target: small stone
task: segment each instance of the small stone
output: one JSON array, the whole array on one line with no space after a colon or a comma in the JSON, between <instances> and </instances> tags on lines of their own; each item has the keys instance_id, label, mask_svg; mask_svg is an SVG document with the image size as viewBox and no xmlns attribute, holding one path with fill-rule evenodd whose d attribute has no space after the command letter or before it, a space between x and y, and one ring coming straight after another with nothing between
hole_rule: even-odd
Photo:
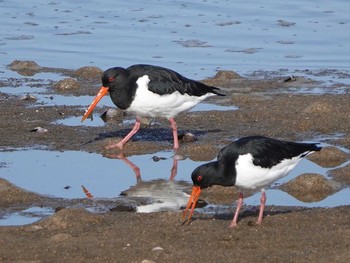
<instances>
[{"instance_id":1,"label":"small stone","mask_svg":"<svg viewBox=\"0 0 350 263\"><path fill-rule=\"evenodd\" d=\"M198 141L197 135L196 137L194 134L193 134L189 132L185 133L181 138L182 142L193 142Z\"/></svg>"},{"instance_id":2,"label":"small stone","mask_svg":"<svg viewBox=\"0 0 350 263\"><path fill-rule=\"evenodd\" d=\"M296 77L292 75L293 76L286 77L288 78L283 79L283 82L290 82L295 81L298 79Z\"/></svg>"},{"instance_id":3,"label":"small stone","mask_svg":"<svg viewBox=\"0 0 350 263\"><path fill-rule=\"evenodd\" d=\"M152 158L154 162L159 162L160 160L164 160L168 159L164 157L153 156Z\"/></svg>"},{"instance_id":4,"label":"small stone","mask_svg":"<svg viewBox=\"0 0 350 263\"><path fill-rule=\"evenodd\" d=\"M141 125L144 126L150 126L153 120L153 118L143 117L141 117L140 120Z\"/></svg>"},{"instance_id":5,"label":"small stone","mask_svg":"<svg viewBox=\"0 0 350 263\"><path fill-rule=\"evenodd\" d=\"M44 128L40 127L36 127L31 130L29 131L31 132L44 133L48 132L48 130Z\"/></svg>"},{"instance_id":6,"label":"small stone","mask_svg":"<svg viewBox=\"0 0 350 263\"><path fill-rule=\"evenodd\" d=\"M111 108L106 111L100 116L103 121L106 122L110 119L119 118L121 118L123 116L123 112L115 108Z\"/></svg>"},{"instance_id":7,"label":"small stone","mask_svg":"<svg viewBox=\"0 0 350 263\"><path fill-rule=\"evenodd\" d=\"M131 246L129 243L127 244L125 244L127 245L123 247L123 251L124 250Z\"/></svg>"},{"instance_id":8,"label":"small stone","mask_svg":"<svg viewBox=\"0 0 350 263\"><path fill-rule=\"evenodd\" d=\"M163 251L164 249L162 247L158 246L153 248L152 247L152 251Z\"/></svg>"},{"instance_id":9,"label":"small stone","mask_svg":"<svg viewBox=\"0 0 350 263\"><path fill-rule=\"evenodd\" d=\"M20 97L20 100L26 100L30 101L30 100L34 101L38 99L35 97L35 96L28 93L29 94L27 94L24 96Z\"/></svg>"}]
</instances>

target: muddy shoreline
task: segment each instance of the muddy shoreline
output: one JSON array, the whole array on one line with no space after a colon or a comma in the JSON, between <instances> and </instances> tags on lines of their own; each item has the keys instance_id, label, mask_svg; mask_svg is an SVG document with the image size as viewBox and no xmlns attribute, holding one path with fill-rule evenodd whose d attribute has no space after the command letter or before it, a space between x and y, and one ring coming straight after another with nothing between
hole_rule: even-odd
<instances>
[{"instance_id":1,"label":"muddy shoreline","mask_svg":"<svg viewBox=\"0 0 350 263\"><path fill-rule=\"evenodd\" d=\"M206 215L197 213L189 226L182 226L180 220L181 211L144 214L129 212L112 211L96 214L85 211L82 207L100 203L108 207L125 207L122 200L96 202L90 199L65 200L46 197L20 189L4 180L0 180L0 206L2 211L12 211L35 205L52 207L56 212L48 218L30 225L15 227L0 227L0 259L4 262L20 261L49 262L55 261L162 262L282 262L348 262L350 258L349 249L350 245L349 224L350 206L308 209L295 207L280 207L268 206L262 227L250 223L255 220L258 211L248 206L242 215L237 229L228 229L234 206L222 215ZM187 142L181 140L178 154L195 160L208 161L214 158L221 147L238 137L258 134L288 140L307 141L319 141L327 145L327 149L309 157L323 167L334 168L349 160L349 154L334 146L350 149L350 85L328 84L297 76L289 80L287 76L277 76L272 74L267 78L244 78L231 71L220 71L215 77L203 81L221 88L227 97L210 98L208 102L220 105L240 107L234 111L193 112L180 114L177 120L180 135L191 131L198 140ZM61 94L67 96L95 95L100 82L99 78L102 70L94 67L83 67L77 70L41 67L34 62L15 62L9 65L10 69L18 72L22 76L0 81L0 145L7 150L23 147L62 151L73 150L99 153L106 156L119 154L117 151L104 151L104 144L120 139L131 127L120 127L123 117L132 120L134 116L124 116L120 114L104 127L72 126L59 125L54 121L75 116L82 116L86 106L52 106L38 105L34 99L3 93L1 87L20 87L22 83L30 83L31 89L45 88L45 95ZM157 152L170 149L172 144L171 134L167 120L157 120L160 125L144 127L138 135L125 146L125 156ZM230 205L237 196L233 188L214 187L204 192L204 198L210 202ZM347 188L350 181L349 165L331 172L332 180ZM51 81L47 83L30 77L41 72L50 72L64 75L64 81ZM326 90L325 94L302 93L297 90L310 90L320 87ZM47 132L32 132L35 127L43 127ZM298 192L304 197L310 190ZM0 172L7 164L0 162ZM107 109L97 108L97 112L101 113ZM312 185L314 190L321 185ZM333 72L324 72L325 76Z\"/></svg>"}]
</instances>

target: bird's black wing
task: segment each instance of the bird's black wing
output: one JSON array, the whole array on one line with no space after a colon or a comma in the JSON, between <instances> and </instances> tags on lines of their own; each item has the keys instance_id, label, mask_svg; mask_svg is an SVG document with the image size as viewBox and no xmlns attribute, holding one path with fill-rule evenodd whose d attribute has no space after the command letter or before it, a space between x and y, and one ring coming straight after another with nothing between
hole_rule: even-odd
<instances>
[{"instance_id":1,"label":"bird's black wing","mask_svg":"<svg viewBox=\"0 0 350 263\"><path fill-rule=\"evenodd\" d=\"M188 94L194 96L200 96L204 95L208 93L212 93L217 95L224 96L223 94L219 93L220 89L215 87L209 86L197 81L189 79L174 71L173 70L161 67L149 65L135 65L128 68L129 69L133 68L133 72L141 77L145 75L148 75L150 79L148 86L149 90L160 95L169 94L177 91L182 94Z\"/></svg>"},{"instance_id":2,"label":"bird's black wing","mask_svg":"<svg viewBox=\"0 0 350 263\"><path fill-rule=\"evenodd\" d=\"M276 140L276 139L259 136L253 136L251 137L246 137L238 140L232 143L223 149L224 151L219 153L218 159L223 157L219 156L225 156L231 155L235 156L242 155L250 153L253 157L253 163L264 168L270 168L285 159L290 159L297 156L303 157L312 152L322 150L316 143L300 143Z\"/></svg>"}]
</instances>

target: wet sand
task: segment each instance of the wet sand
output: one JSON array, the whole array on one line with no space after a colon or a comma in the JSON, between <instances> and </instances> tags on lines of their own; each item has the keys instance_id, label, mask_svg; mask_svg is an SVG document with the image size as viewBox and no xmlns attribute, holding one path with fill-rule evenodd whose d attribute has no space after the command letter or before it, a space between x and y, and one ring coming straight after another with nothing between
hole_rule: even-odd
<instances>
[{"instance_id":1,"label":"wet sand","mask_svg":"<svg viewBox=\"0 0 350 263\"><path fill-rule=\"evenodd\" d=\"M228 228L234 209L229 208L226 214L208 215L197 213L189 226L181 226L181 211L144 214L112 211L95 215L78 207L95 201L90 199L66 200L37 195L18 188L0 179L0 208L6 212L35 205L49 206L57 211L53 216L30 225L13 227L0 227L0 258L2 262L24 261L53 262L99 261L116 262L309 262L348 262L350 258L350 219L350 206L330 208L267 207L262 226L254 225L258 210L248 206L240 216L239 227L232 229ZM239 106L237 111L192 112L181 114L176 118L180 134L191 130L199 139L193 142L180 142L179 154L187 156L193 160L212 160L220 148L235 138L258 134L282 139L320 141L350 149L349 123L350 119L350 86L344 84L345 92L319 95L293 93L289 90L308 89L321 86L319 82L297 76L295 80L285 82L283 77L272 77L262 80L246 79L230 71L218 73L214 78L203 81L222 88L227 97L208 99L213 104ZM53 124L54 121L72 116L83 116L83 110L78 106L28 107L36 102L0 92L0 144L5 148L31 147L36 148L46 147L50 150L79 150L114 155L116 151L105 151L103 146L123 136L129 129L117 130L116 126L92 127L83 126L75 127ZM48 83L33 82L33 88L47 87L47 94L94 95L99 84L100 69L87 67L77 70L46 68L34 64L17 62L13 69L27 76L40 72L53 72L77 79L60 85L54 81ZM147 134L147 140L130 141L125 148L125 155L150 153L171 148L171 131L159 133L168 127L168 120L159 120L163 128L145 127L140 134ZM322 167L334 167L348 160L349 154L330 149L309 156ZM237 196L234 188L213 187L204 192L203 198L213 203L230 204ZM349 186L349 167L344 167L333 174L333 180L345 187ZM20 78L4 81L0 86L14 86L29 79ZM30 131L39 126L49 131L41 133ZM339 86L329 84L325 89L336 90ZM0 170L6 165L1 163ZM121 122L121 116L115 120Z\"/></svg>"}]
</instances>

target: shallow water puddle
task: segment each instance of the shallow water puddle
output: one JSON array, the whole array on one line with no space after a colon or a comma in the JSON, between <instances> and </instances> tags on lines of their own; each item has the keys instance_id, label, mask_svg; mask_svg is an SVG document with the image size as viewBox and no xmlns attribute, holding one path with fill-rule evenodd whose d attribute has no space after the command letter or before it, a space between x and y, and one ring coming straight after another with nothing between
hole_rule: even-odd
<instances>
[{"instance_id":1,"label":"shallow water puddle","mask_svg":"<svg viewBox=\"0 0 350 263\"><path fill-rule=\"evenodd\" d=\"M100 154L74 151L67 151L63 152L27 149L15 149L0 151L2 164L0 168L0 177L5 179L19 187L43 195L70 199L91 197L96 200L117 198L122 192L131 197L138 197L151 198L154 202L137 207L137 212L149 212L167 210L178 210L186 204L188 196L183 190L192 186L190 176L193 170L204 162L195 162L188 158L179 160L171 151L163 151L152 154L139 155L126 158L112 159L104 157ZM276 182L271 188L266 190L268 199L267 205L299 206L312 207L331 207L348 204L349 188L343 189L321 201L310 203L305 203L276 188L278 186L304 173L318 173L325 176L328 170L304 158L295 169L287 176ZM6 225L29 224L54 212L49 209L28 208L22 211L0 216L0 225ZM210 205L198 211L206 213L227 211L227 207ZM260 201L260 191L244 200L246 205L258 205Z\"/></svg>"},{"instance_id":2,"label":"shallow water puddle","mask_svg":"<svg viewBox=\"0 0 350 263\"><path fill-rule=\"evenodd\" d=\"M13 213L3 215L5 216L0 216L0 226L6 226L21 225L30 224L35 222L45 217L52 215L55 211L51 208L47 207L30 207L30 208L20 211Z\"/></svg>"},{"instance_id":3,"label":"shallow water puddle","mask_svg":"<svg viewBox=\"0 0 350 263\"><path fill-rule=\"evenodd\" d=\"M314 95L320 95L329 94L336 95L347 94L349 89L349 87L339 87L335 88L331 87L324 87L320 86L318 87L313 87L309 88L305 87L297 87L289 88L285 91L282 93L291 94L295 94Z\"/></svg>"},{"instance_id":4,"label":"shallow water puddle","mask_svg":"<svg viewBox=\"0 0 350 263\"><path fill-rule=\"evenodd\" d=\"M63 152L26 149L0 151L2 164L0 171L0 177L23 189L43 195L68 199L92 197L94 199L106 199L119 197L122 192L127 192L128 196L150 198L155 199L154 203L144 205L137 208L137 212L149 212L165 210L176 210L185 205L189 196L182 191L189 185L181 183L185 181L189 182L190 175L193 169L202 162L195 162L189 159L179 160L173 157L173 152L159 152L155 154L148 154L119 159L110 159L98 154L74 151L67 151ZM35 213L29 214L26 210L3 215L0 214L0 225L7 225L30 224L48 215L46 214ZM136 174L132 168L136 166L140 169L140 175ZM178 168L179 172L175 174L174 168ZM173 176L174 180L170 180Z\"/></svg>"},{"instance_id":5,"label":"shallow water puddle","mask_svg":"<svg viewBox=\"0 0 350 263\"><path fill-rule=\"evenodd\" d=\"M137 180L134 171L130 168L126 162L119 159L112 159L106 158L99 154L74 151L67 151L63 152L40 150L16 150L14 151L1 151L2 161L6 164L1 169L1 177L9 181L17 186L39 194L65 198L84 198L86 197L82 189L82 185L86 187L93 195L96 198L112 198L118 196L123 191L136 184ZM143 181L148 181L156 179L169 179L171 175L171 169L173 165L172 152L159 152L155 154L148 154L128 157L129 160L140 168L141 172L141 177ZM187 159L179 161L178 167L179 171L175 179L188 181L189 176L194 168L201 163ZM153 160L153 156L157 156L160 160L156 162Z\"/></svg>"}]
</instances>

